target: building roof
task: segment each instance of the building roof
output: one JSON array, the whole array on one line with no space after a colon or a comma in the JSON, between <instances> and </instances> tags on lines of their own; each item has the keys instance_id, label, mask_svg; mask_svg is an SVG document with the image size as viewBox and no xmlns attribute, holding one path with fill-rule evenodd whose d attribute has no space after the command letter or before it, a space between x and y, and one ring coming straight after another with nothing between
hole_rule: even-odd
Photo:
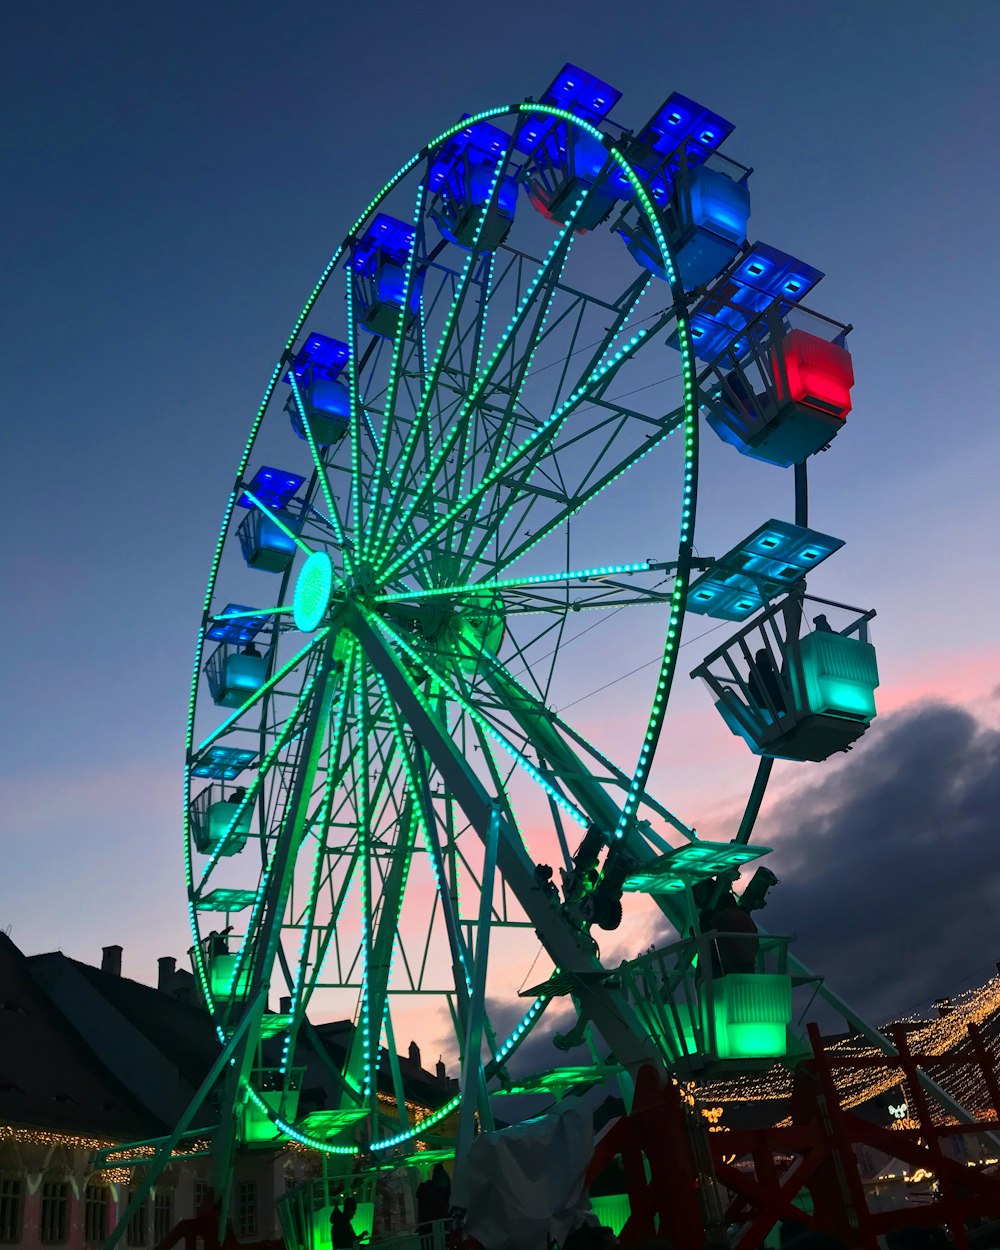
<instances>
[{"instance_id":1,"label":"building roof","mask_svg":"<svg viewBox=\"0 0 1000 1250\"><path fill-rule=\"evenodd\" d=\"M113 1141L144 1138L162 1131L161 1126L141 1108L115 1076L87 1049L32 976L28 961L6 934L0 933L0 1121L17 1126L84 1135Z\"/></svg>"},{"instance_id":2,"label":"building roof","mask_svg":"<svg viewBox=\"0 0 1000 1250\"><path fill-rule=\"evenodd\" d=\"M59 953L28 957L28 965L40 965L45 961L63 960L70 965L122 1016L174 1065L187 1084L196 1089L218 1056L220 1044L209 1016L203 1007L184 1002L156 988L69 958Z\"/></svg>"}]
</instances>

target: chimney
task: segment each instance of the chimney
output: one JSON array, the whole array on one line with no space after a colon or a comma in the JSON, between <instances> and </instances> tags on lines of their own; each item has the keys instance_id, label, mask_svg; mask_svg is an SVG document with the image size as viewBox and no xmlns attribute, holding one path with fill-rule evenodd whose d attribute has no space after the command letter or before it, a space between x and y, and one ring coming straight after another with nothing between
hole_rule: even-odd
<instances>
[{"instance_id":1,"label":"chimney","mask_svg":"<svg viewBox=\"0 0 1000 1250\"><path fill-rule=\"evenodd\" d=\"M120 945L110 945L102 948L102 959L101 970L112 975L121 976L121 965L123 949Z\"/></svg>"},{"instance_id":2,"label":"chimney","mask_svg":"<svg viewBox=\"0 0 1000 1250\"><path fill-rule=\"evenodd\" d=\"M409 1061L419 1068L421 1065L421 1052L415 1040L410 1042L408 1053Z\"/></svg>"},{"instance_id":3,"label":"chimney","mask_svg":"<svg viewBox=\"0 0 1000 1250\"><path fill-rule=\"evenodd\" d=\"M443 1082L447 1079L446 1068L441 1057L440 1057L436 1064L435 1072L438 1080Z\"/></svg>"},{"instance_id":4,"label":"chimney","mask_svg":"<svg viewBox=\"0 0 1000 1250\"><path fill-rule=\"evenodd\" d=\"M284 996L279 999L279 1012L282 1014L291 1014L292 1002L291 996Z\"/></svg>"},{"instance_id":5,"label":"chimney","mask_svg":"<svg viewBox=\"0 0 1000 1250\"><path fill-rule=\"evenodd\" d=\"M158 975L157 988L161 991L167 991L170 987L170 983L175 973L176 965L176 958L169 956L158 958Z\"/></svg>"}]
</instances>

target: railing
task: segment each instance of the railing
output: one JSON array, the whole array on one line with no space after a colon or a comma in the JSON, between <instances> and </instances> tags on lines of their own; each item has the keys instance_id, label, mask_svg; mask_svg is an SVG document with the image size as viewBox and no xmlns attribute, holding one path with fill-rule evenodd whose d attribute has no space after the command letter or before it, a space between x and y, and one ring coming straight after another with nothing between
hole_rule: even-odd
<instances>
[{"instance_id":1,"label":"railing","mask_svg":"<svg viewBox=\"0 0 1000 1250\"><path fill-rule=\"evenodd\" d=\"M789 936L726 932L713 930L650 952L621 966L618 974L625 993L669 1063L692 1066L726 1055L724 1039L716 1035L720 1027L716 1007L728 979L760 978L761 985L777 985L777 978L787 978ZM731 966L735 955L740 967Z\"/></svg>"}]
</instances>

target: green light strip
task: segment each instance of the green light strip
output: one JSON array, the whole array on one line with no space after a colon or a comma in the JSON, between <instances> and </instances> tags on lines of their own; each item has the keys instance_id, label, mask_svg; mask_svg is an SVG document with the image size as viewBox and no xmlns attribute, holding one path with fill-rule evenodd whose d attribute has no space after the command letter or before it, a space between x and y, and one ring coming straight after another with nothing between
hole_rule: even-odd
<instances>
[{"instance_id":1,"label":"green light strip","mask_svg":"<svg viewBox=\"0 0 1000 1250\"><path fill-rule=\"evenodd\" d=\"M381 576L388 579L429 543L448 525L497 482L524 454L545 437L553 436L576 404L582 400L591 387L630 357L647 336L646 329L640 329L624 348L618 350L610 360L604 361L592 370L585 381L544 421L508 455L506 459L487 474L446 512L422 533L417 541L382 572Z\"/></svg>"},{"instance_id":2,"label":"green light strip","mask_svg":"<svg viewBox=\"0 0 1000 1250\"><path fill-rule=\"evenodd\" d=\"M451 698L462 707L466 714L473 720L507 752L532 779L578 824L585 829L589 826L589 820L583 812L552 786L521 752L476 709L470 705L451 682L436 671L422 655L414 649L380 618L368 614L367 619L378 627L402 650L418 663Z\"/></svg>"},{"instance_id":3,"label":"green light strip","mask_svg":"<svg viewBox=\"0 0 1000 1250\"><path fill-rule=\"evenodd\" d=\"M336 505L330 489L329 481L312 432L310 420L305 410L293 368L288 375L300 418L308 443L336 539L339 546L345 568L349 574L352 570L352 563L344 541L344 532Z\"/></svg>"},{"instance_id":4,"label":"green light strip","mask_svg":"<svg viewBox=\"0 0 1000 1250\"><path fill-rule=\"evenodd\" d=\"M279 519L277 515L259 499L253 493L248 487L244 486L243 492L259 510L265 514L279 530L294 542L299 549L308 555L312 555L312 550L307 544Z\"/></svg>"},{"instance_id":5,"label":"green light strip","mask_svg":"<svg viewBox=\"0 0 1000 1250\"><path fill-rule=\"evenodd\" d=\"M573 580L649 572L649 561L643 561L577 570L530 575L519 578L509 578L423 589L410 592L397 592L376 596L375 603L383 603L410 600L419 600L450 595L460 595Z\"/></svg>"},{"instance_id":6,"label":"green light strip","mask_svg":"<svg viewBox=\"0 0 1000 1250\"><path fill-rule=\"evenodd\" d=\"M239 708L234 712L196 748L195 754L199 754L214 742L237 720L259 701L329 633L329 626L317 632L312 639Z\"/></svg>"},{"instance_id":7,"label":"green light strip","mask_svg":"<svg viewBox=\"0 0 1000 1250\"><path fill-rule=\"evenodd\" d=\"M383 677L377 674L402 762L407 784L409 788L428 859L439 895L443 898L447 895L447 886L439 874L436 860L430 844L430 835L424 815L423 795L413 770L403 731L395 704L392 700ZM463 950L460 946L459 955L467 991L471 993L472 985ZM434 716L434 710L420 692L411 686L411 691L430 716Z\"/></svg>"},{"instance_id":8,"label":"green light strip","mask_svg":"<svg viewBox=\"0 0 1000 1250\"><path fill-rule=\"evenodd\" d=\"M348 264L346 268L346 293L347 315L350 360L348 373L349 385L351 458L351 481L350 510L353 541L355 552L361 549L361 536L364 531L362 507L360 441L360 425L358 395L357 337L354 310L354 283L353 272ZM377 455L382 453L380 447Z\"/></svg>"},{"instance_id":9,"label":"green light strip","mask_svg":"<svg viewBox=\"0 0 1000 1250\"><path fill-rule=\"evenodd\" d=\"M424 483L415 494L397 527L397 533L402 534L427 492L432 486L441 465L446 460L494 371L511 342L523 325L538 288L550 273L550 266L558 259L560 273L566 261L568 251L573 241L573 225L586 197L585 193L578 200L552 246L533 277L514 314L507 324L481 378L477 381L456 417L449 432L427 470ZM440 517L406 553L385 570L380 566L378 575L387 578L413 554L424 546L458 515L464 505L460 502ZM455 303L448 317L454 316ZM385 553L380 549L379 557Z\"/></svg>"},{"instance_id":10,"label":"green light strip","mask_svg":"<svg viewBox=\"0 0 1000 1250\"><path fill-rule=\"evenodd\" d=\"M218 622L239 619L253 618L259 616L275 615L294 611L291 605L260 609L252 609L245 611L221 614L212 616L211 621Z\"/></svg>"},{"instance_id":11,"label":"green light strip","mask_svg":"<svg viewBox=\"0 0 1000 1250\"><path fill-rule=\"evenodd\" d=\"M362 1094L365 1099L370 1097L372 1089L371 1011L369 974L372 950L371 881L370 837L368 799L369 764L367 704L363 654L359 664L359 679L355 687L355 713L362 752L359 771L363 780L357 787L357 829L360 872L360 906L362 929L360 953L362 964L360 1000L363 1078Z\"/></svg>"},{"instance_id":12,"label":"green light strip","mask_svg":"<svg viewBox=\"0 0 1000 1250\"><path fill-rule=\"evenodd\" d=\"M695 368L683 288L677 279L676 268L653 205L637 176L629 169L627 173L652 225L677 312L677 332L682 361L684 424L684 478L679 540L678 566L673 585L664 650L649 719L636 765L614 834L615 838L621 838L635 817L646 786L662 728L676 667L687 597L688 582L693 554L693 532L696 509L698 454L698 418L699 406L696 389Z\"/></svg>"},{"instance_id":13,"label":"green light strip","mask_svg":"<svg viewBox=\"0 0 1000 1250\"><path fill-rule=\"evenodd\" d=\"M201 947L197 914L193 903L194 881L190 819L191 762L198 691L211 602L227 533L238 496L235 487L228 498L216 543L203 601L202 622L196 644L191 683L185 739L185 766L183 776L182 833L185 879L188 896L189 923L194 940L193 946L195 973L206 1001L211 1001L209 981ZM237 471L236 480L241 481L254 445L258 431L281 372L280 362L273 370L249 433Z\"/></svg>"},{"instance_id":14,"label":"green light strip","mask_svg":"<svg viewBox=\"0 0 1000 1250\"><path fill-rule=\"evenodd\" d=\"M477 249L499 182L503 162L499 162L493 176L489 192L481 212L472 248L469 252L440 336L433 363L408 435L400 456L400 463L371 549L377 560L381 560L389 526L392 520L404 480L409 471L419 436L424 427L435 390L444 362L445 354L451 339L452 326L463 302L473 275ZM457 432L468 414L464 407L454 420L453 431ZM420 496L419 491L398 528L404 528ZM425 485L435 477L438 462L434 462L425 475Z\"/></svg>"},{"instance_id":15,"label":"green light strip","mask_svg":"<svg viewBox=\"0 0 1000 1250\"><path fill-rule=\"evenodd\" d=\"M310 904L306 922L303 926L299 959L292 991L294 1018L298 1018L304 1011L305 1006L303 994L309 944L315 925L315 911L319 888L318 884L326 850L326 833L332 802L337 763L339 758L347 699L354 666L354 640L349 638L348 651L338 704L330 726L327 757L327 775L319 814L312 827L319 823L319 829L309 892Z\"/></svg>"},{"instance_id":16,"label":"green light strip","mask_svg":"<svg viewBox=\"0 0 1000 1250\"><path fill-rule=\"evenodd\" d=\"M393 346L386 392L383 408L384 416L381 435L381 442L372 479L372 498L378 498L381 493L383 480L386 475L386 462L392 426L395 416L395 406L401 369L401 358L403 346L406 340L406 327L409 311L413 277L417 258L419 225L426 203L427 187L423 179L419 184L412 219L415 227L413 243L405 267L402 300L397 331L393 339ZM362 560L368 559L371 553L369 539L370 535L366 535L361 547ZM349 297L348 317L353 323L353 302ZM349 281L349 288L354 284Z\"/></svg>"}]
</instances>

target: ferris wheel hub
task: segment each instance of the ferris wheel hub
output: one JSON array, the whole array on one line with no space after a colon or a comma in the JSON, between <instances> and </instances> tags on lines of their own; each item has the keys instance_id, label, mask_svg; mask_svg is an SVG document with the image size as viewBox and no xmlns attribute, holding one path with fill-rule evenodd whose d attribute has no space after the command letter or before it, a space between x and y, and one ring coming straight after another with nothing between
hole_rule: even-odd
<instances>
[{"instance_id":1,"label":"ferris wheel hub","mask_svg":"<svg viewBox=\"0 0 1000 1250\"><path fill-rule=\"evenodd\" d=\"M325 551L315 551L305 561L296 580L293 602L293 617L296 628L303 632L313 632L318 628L326 613L332 596L334 573L331 559Z\"/></svg>"}]
</instances>

